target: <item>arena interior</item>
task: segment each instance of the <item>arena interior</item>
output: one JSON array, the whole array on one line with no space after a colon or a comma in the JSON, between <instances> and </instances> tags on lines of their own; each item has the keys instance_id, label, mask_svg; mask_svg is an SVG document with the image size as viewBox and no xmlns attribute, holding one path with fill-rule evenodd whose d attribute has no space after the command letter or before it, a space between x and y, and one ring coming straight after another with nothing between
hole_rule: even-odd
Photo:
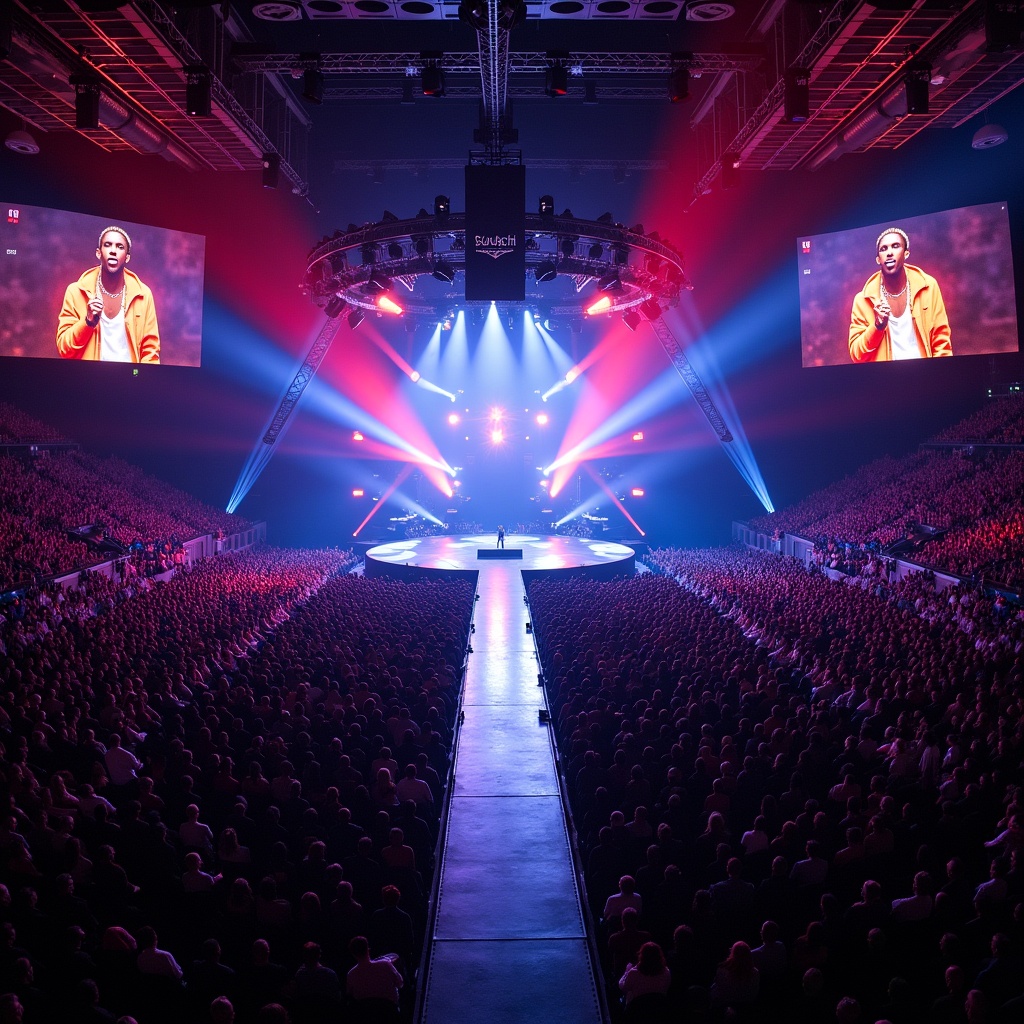
<instances>
[{"instance_id":1,"label":"arena interior","mask_svg":"<svg viewBox=\"0 0 1024 1024\"><path fill-rule=\"evenodd\" d=\"M0 675L0 1024L523 1024L1006 1024L1024 1019L1024 368L1019 349L1024 257L1024 14L1004 0L241 0L0 0Z\"/></svg>"}]
</instances>

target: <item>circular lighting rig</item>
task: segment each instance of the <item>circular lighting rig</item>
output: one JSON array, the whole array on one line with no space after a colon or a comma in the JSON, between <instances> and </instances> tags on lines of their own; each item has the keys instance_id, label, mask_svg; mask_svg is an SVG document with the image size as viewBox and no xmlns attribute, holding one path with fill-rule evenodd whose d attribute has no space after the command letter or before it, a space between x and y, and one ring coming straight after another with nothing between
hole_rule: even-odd
<instances>
[{"instance_id":1,"label":"circular lighting rig","mask_svg":"<svg viewBox=\"0 0 1024 1024\"><path fill-rule=\"evenodd\" d=\"M604 291L610 300L600 311L625 313L638 307L675 306L681 290L692 290L681 253L654 233L646 234L641 224L631 228L614 222L608 213L595 221L578 219L567 210L561 215L525 214L526 297L524 303L504 303L500 305L543 308L549 317L581 318L599 293L600 284L615 279L615 287ZM310 254L302 287L316 305L325 307L339 298L354 309L377 311L377 284L383 279L411 294L402 304L405 318L441 322L455 306L490 306L488 302L466 303L460 279L465 270L465 213L446 212L442 218L422 210L414 219L398 220L390 213L382 221L340 231L320 241Z\"/></svg>"}]
</instances>

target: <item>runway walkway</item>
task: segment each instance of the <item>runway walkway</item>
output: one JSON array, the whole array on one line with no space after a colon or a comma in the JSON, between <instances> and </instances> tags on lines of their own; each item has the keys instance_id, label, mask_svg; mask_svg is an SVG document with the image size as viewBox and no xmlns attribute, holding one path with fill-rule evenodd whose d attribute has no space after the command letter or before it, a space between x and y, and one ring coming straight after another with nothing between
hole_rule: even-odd
<instances>
[{"instance_id":1,"label":"runway walkway","mask_svg":"<svg viewBox=\"0 0 1024 1024\"><path fill-rule=\"evenodd\" d=\"M600 1024L601 1017L547 728L538 722L538 709L544 707L532 637L524 631L528 616L519 562L479 562L479 592L464 700L465 717L457 747L454 790L450 807L428 976L425 983L422 1020L429 1024L521 1024L535 1019L567 1024Z\"/></svg>"}]
</instances>

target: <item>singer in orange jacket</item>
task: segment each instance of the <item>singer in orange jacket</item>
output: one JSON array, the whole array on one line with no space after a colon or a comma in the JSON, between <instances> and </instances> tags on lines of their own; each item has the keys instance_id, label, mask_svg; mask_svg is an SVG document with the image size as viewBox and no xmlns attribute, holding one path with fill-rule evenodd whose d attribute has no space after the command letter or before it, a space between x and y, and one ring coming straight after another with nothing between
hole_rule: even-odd
<instances>
[{"instance_id":1,"label":"singer in orange jacket","mask_svg":"<svg viewBox=\"0 0 1024 1024\"><path fill-rule=\"evenodd\" d=\"M937 281L918 267L905 263L910 251L908 235L902 228L892 227L883 231L876 241L876 262L881 269L870 277L861 292L854 298L849 335L849 353L854 362L952 356L950 328L944 302Z\"/></svg>"},{"instance_id":2,"label":"singer in orange jacket","mask_svg":"<svg viewBox=\"0 0 1024 1024\"><path fill-rule=\"evenodd\" d=\"M96 253L99 265L84 272L78 280L68 285L59 317L56 338L58 353L62 358L117 362L160 363L160 338L152 291L126 266L131 256L131 240L124 228L108 227L101 233Z\"/></svg>"}]
</instances>

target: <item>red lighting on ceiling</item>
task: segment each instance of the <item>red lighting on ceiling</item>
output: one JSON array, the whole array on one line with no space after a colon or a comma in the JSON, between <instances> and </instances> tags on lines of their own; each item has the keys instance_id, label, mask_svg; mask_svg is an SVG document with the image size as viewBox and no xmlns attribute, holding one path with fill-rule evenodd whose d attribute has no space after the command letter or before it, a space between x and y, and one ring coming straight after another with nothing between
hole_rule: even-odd
<instances>
[{"instance_id":1,"label":"red lighting on ceiling","mask_svg":"<svg viewBox=\"0 0 1024 1024\"><path fill-rule=\"evenodd\" d=\"M635 498L643 497L645 494L644 488L635 487L630 490L631 496Z\"/></svg>"},{"instance_id":2,"label":"red lighting on ceiling","mask_svg":"<svg viewBox=\"0 0 1024 1024\"><path fill-rule=\"evenodd\" d=\"M640 442L644 440L644 435L643 431L636 431L632 436L632 440L635 442Z\"/></svg>"},{"instance_id":3,"label":"red lighting on ceiling","mask_svg":"<svg viewBox=\"0 0 1024 1024\"><path fill-rule=\"evenodd\" d=\"M376 302L378 309L392 314L399 315L403 313L404 309L390 296L386 293L383 293L377 297Z\"/></svg>"},{"instance_id":4,"label":"red lighting on ceiling","mask_svg":"<svg viewBox=\"0 0 1024 1024\"><path fill-rule=\"evenodd\" d=\"M365 440L364 435L358 430L353 432L352 440L356 442L361 442Z\"/></svg>"},{"instance_id":5,"label":"red lighting on ceiling","mask_svg":"<svg viewBox=\"0 0 1024 1024\"><path fill-rule=\"evenodd\" d=\"M364 489L356 488L352 490L352 496L355 498L359 498L364 497L365 493Z\"/></svg>"},{"instance_id":6,"label":"red lighting on ceiling","mask_svg":"<svg viewBox=\"0 0 1024 1024\"><path fill-rule=\"evenodd\" d=\"M536 419L537 424L541 426L546 426L549 422L549 418L548 414L542 412L537 414Z\"/></svg>"},{"instance_id":7,"label":"red lighting on ceiling","mask_svg":"<svg viewBox=\"0 0 1024 1024\"><path fill-rule=\"evenodd\" d=\"M458 414L453 412L448 415L447 420L448 424L452 426L458 425L460 421L460 418Z\"/></svg>"},{"instance_id":8,"label":"red lighting on ceiling","mask_svg":"<svg viewBox=\"0 0 1024 1024\"><path fill-rule=\"evenodd\" d=\"M608 310L612 304L612 299L607 295L603 295L584 310L587 315L594 315Z\"/></svg>"}]
</instances>

